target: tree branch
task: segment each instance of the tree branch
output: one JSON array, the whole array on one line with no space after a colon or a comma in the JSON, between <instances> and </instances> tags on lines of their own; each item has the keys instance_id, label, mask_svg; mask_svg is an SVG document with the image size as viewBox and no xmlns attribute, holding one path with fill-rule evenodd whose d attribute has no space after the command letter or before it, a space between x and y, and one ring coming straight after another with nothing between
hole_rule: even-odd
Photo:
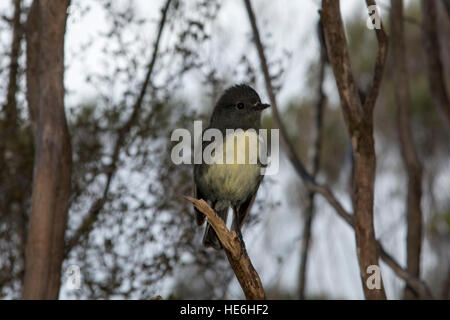
<instances>
[{"instance_id":1,"label":"tree branch","mask_svg":"<svg viewBox=\"0 0 450 320\"><path fill-rule=\"evenodd\" d=\"M281 142L288 157L298 174L299 174L306 184L314 185L315 183L314 179L299 160L296 155L293 146L287 138L287 132L281 120L279 113L276 99L272 84L267 62L256 22L256 19L251 5L250 0L244 0L245 6L246 6L250 22L252 28L253 36L256 48L259 55L261 68L264 78L268 96L271 103L274 122L280 132L280 136Z\"/></svg>"},{"instance_id":2,"label":"tree branch","mask_svg":"<svg viewBox=\"0 0 450 320\"><path fill-rule=\"evenodd\" d=\"M327 55L322 23L321 24L320 18L317 26L317 30L320 47L319 78L317 92L317 102L315 106L315 124L313 141L311 147L310 160L311 174L314 180L319 170L320 164L321 145L323 133L323 117L326 101L326 97L323 89L323 85L325 78L325 69L327 62ZM311 238L313 221L315 209L314 201L315 199L315 192L308 190L307 201L304 212L305 221L302 238L301 254L299 274L299 285L298 289L299 299L305 299L306 281L306 274L310 242Z\"/></svg>"},{"instance_id":3,"label":"tree branch","mask_svg":"<svg viewBox=\"0 0 450 320\"><path fill-rule=\"evenodd\" d=\"M432 294L426 283L409 272L400 266L400 264L388 253L386 251L378 239L376 242L378 252L380 257L394 272L398 277L405 281L411 289L423 299L434 299ZM334 208L336 212L348 225L354 229L354 216L346 211L334 196L327 186L317 186L312 189L321 194L330 204Z\"/></svg>"},{"instance_id":4,"label":"tree branch","mask_svg":"<svg viewBox=\"0 0 450 320\"><path fill-rule=\"evenodd\" d=\"M366 284L369 277L366 271L369 266L378 265L379 259L376 244L373 216L374 198L374 190L376 159L374 146L373 129L373 111L381 82L387 50L387 40L382 28L376 32L379 44L378 55L373 80L362 108L361 103L351 69L351 66L345 33L340 11L340 1L330 0L323 0L321 13L330 62L335 76L345 120L350 138L352 143L355 165L353 192L355 231L358 259L360 267L360 274L364 292L366 299L386 299L383 284L380 289L369 289ZM367 5L374 5L375 1L367 1Z\"/></svg>"},{"instance_id":5,"label":"tree branch","mask_svg":"<svg viewBox=\"0 0 450 320\"><path fill-rule=\"evenodd\" d=\"M364 105L365 114L372 117L374 109L379 92L383 76L385 64L386 64L388 48L388 38L385 32L382 22L380 20L380 28L375 28L375 31L378 43L378 52L377 56L374 70L373 77L370 87L366 95ZM373 0L366 0L367 6L376 6L376 2Z\"/></svg>"},{"instance_id":6,"label":"tree branch","mask_svg":"<svg viewBox=\"0 0 450 320\"><path fill-rule=\"evenodd\" d=\"M9 77L7 91L7 100L4 107L6 124L9 129L6 135L11 137L15 137L17 128L18 114L16 96L18 90L17 77L18 79L19 68L20 46L23 33L20 18L22 10L21 5L21 0L14 0L14 16L12 20L12 27L13 33L11 47L10 58Z\"/></svg>"},{"instance_id":7,"label":"tree branch","mask_svg":"<svg viewBox=\"0 0 450 320\"><path fill-rule=\"evenodd\" d=\"M212 226L224 248L230 264L238 280L245 295L248 300L258 300L265 299L265 293L259 276L252 264L245 248L245 244L234 231L230 232L223 221L203 199L198 200L191 197L185 196L184 198L194 204L194 206L206 216L208 222Z\"/></svg>"},{"instance_id":8,"label":"tree branch","mask_svg":"<svg viewBox=\"0 0 450 320\"><path fill-rule=\"evenodd\" d=\"M342 24L340 12L340 1L333 2L323 1L322 4L323 9L321 13L325 32L328 55L336 78L336 82L340 96L344 116L346 123L361 123L363 112L361 102L358 96L358 89L355 83L349 60L349 55L348 48L346 44L346 39ZM353 135L353 131L357 128L350 127L350 135Z\"/></svg>"},{"instance_id":9,"label":"tree branch","mask_svg":"<svg viewBox=\"0 0 450 320\"><path fill-rule=\"evenodd\" d=\"M420 261L422 238L422 211L421 207L422 189L422 165L419 160L415 147L411 130L410 123L409 109L411 105L410 96L409 80L406 59L403 20L403 0L392 0L391 21L391 32L393 40L393 65L394 71L395 93L398 109L397 117L400 142L403 161L408 177L408 187L406 203L407 243L407 270L416 277L420 277ZM405 299L419 298L407 285L405 289Z\"/></svg>"},{"instance_id":10,"label":"tree branch","mask_svg":"<svg viewBox=\"0 0 450 320\"><path fill-rule=\"evenodd\" d=\"M433 295L425 282L420 279L416 277L406 270L400 266L396 260L392 256L388 254L382 246L380 242L377 242L377 248L379 255L384 262L390 267L399 278L403 279L408 286L422 299L434 299Z\"/></svg>"}]
</instances>

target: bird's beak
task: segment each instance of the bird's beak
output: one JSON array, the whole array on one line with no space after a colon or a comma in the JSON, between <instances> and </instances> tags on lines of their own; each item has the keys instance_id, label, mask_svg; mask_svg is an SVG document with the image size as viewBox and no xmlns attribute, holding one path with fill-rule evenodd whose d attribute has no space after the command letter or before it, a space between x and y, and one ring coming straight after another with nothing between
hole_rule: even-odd
<instances>
[{"instance_id":1,"label":"bird's beak","mask_svg":"<svg viewBox=\"0 0 450 320\"><path fill-rule=\"evenodd\" d=\"M255 108L257 110L261 111L265 109L270 107L272 105L268 104L264 104L260 103L256 105Z\"/></svg>"}]
</instances>

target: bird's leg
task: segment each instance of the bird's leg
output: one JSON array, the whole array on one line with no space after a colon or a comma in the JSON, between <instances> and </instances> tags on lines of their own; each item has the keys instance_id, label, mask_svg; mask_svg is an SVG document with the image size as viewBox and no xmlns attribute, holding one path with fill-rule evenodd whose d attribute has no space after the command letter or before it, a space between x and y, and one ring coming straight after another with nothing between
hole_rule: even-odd
<instances>
[{"instance_id":1,"label":"bird's leg","mask_svg":"<svg viewBox=\"0 0 450 320\"><path fill-rule=\"evenodd\" d=\"M239 226L238 226L236 230L236 232L238 236L241 241L242 242L243 242L243 238L242 233Z\"/></svg>"},{"instance_id":2,"label":"bird's leg","mask_svg":"<svg viewBox=\"0 0 450 320\"><path fill-rule=\"evenodd\" d=\"M241 241L243 240L243 237L241 232L240 223L241 222L239 218L238 212L238 208L237 206L233 206L233 214L234 212L232 225L231 228L233 232L234 230Z\"/></svg>"}]
</instances>

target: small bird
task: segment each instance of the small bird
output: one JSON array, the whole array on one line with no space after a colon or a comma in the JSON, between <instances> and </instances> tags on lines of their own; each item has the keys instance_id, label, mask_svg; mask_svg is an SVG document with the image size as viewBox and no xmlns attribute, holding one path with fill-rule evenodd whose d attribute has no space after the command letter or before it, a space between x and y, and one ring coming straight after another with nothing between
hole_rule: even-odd
<instances>
[{"instance_id":1,"label":"small bird","mask_svg":"<svg viewBox=\"0 0 450 320\"><path fill-rule=\"evenodd\" d=\"M203 162L194 166L194 197L209 202L211 206L226 224L229 206L233 208L233 218L231 230L236 232L242 238L241 228L251 208L263 176L260 169L263 165L259 161L248 161L252 157L258 157L258 154L248 154L255 151L249 147L249 142L236 146L239 134L252 135L257 134L261 126L261 112L271 105L262 103L257 92L248 85L240 84L227 89L220 98L214 108L209 125L205 130L213 128L220 130L224 138L222 144L224 155L231 145L234 149L234 162L230 164L224 160L223 164L217 163L208 164ZM207 223L202 245L220 250L222 246L213 228ZM203 224L206 216L195 208L196 221L199 226ZM245 161L238 163L235 158L241 153L245 153ZM236 134L226 133L227 129L243 129ZM204 141L202 145L202 152L209 143ZM256 136L257 141L261 141Z\"/></svg>"}]
</instances>

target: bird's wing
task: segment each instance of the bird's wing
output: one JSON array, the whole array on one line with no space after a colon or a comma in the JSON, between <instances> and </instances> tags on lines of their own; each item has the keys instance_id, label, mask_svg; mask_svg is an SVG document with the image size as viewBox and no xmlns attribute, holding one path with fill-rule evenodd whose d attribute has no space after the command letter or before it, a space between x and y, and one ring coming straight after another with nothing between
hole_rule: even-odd
<instances>
[{"instance_id":1,"label":"bird's wing","mask_svg":"<svg viewBox=\"0 0 450 320\"><path fill-rule=\"evenodd\" d=\"M198 170L202 170L202 168L198 165L194 164L194 198L198 199L202 199L206 201L208 201L208 199L206 199L205 195L202 194L195 181L195 172ZM206 216L198 210L194 206L196 221L199 226L203 225L204 221L205 223ZM201 140L202 146L201 151L202 153L205 147L209 142ZM209 127L203 130L201 137L203 137L204 132L209 128Z\"/></svg>"},{"instance_id":2,"label":"bird's wing","mask_svg":"<svg viewBox=\"0 0 450 320\"><path fill-rule=\"evenodd\" d=\"M256 188L254 193L247 198L237 209L233 208L236 211L234 217L232 225L232 229L235 230L237 222L239 225L239 231L242 227L242 226L250 211L256 198L257 192L259 188L259 186L262 180L262 177ZM234 219L238 219L238 221L234 221Z\"/></svg>"}]
</instances>

